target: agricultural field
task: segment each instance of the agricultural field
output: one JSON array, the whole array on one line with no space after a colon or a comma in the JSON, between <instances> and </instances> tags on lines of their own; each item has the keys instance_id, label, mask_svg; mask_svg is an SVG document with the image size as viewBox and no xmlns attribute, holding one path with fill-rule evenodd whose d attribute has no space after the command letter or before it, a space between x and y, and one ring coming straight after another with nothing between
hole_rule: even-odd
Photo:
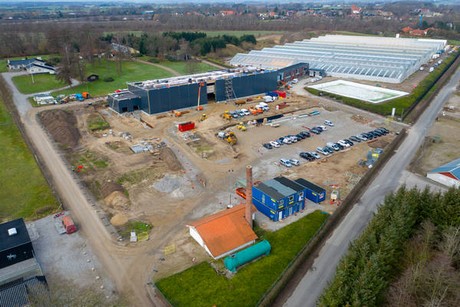
<instances>
[{"instance_id":1,"label":"agricultural field","mask_svg":"<svg viewBox=\"0 0 460 307\"><path fill-rule=\"evenodd\" d=\"M0 152L0 157L3 166L0 170L0 185L2 188L0 192L0 222L22 217L27 220L36 219L44 216L58 209L58 203L51 191L38 166L11 117L3 102L0 99L0 145L2 149Z\"/></svg>"},{"instance_id":2,"label":"agricultural field","mask_svg":"<svg viewBox=\"0 0 460 307\"><path fill-rule=\"evenodd\" d=\"M243 35L253 35L257 38L263 36L271 35L275 35L275 34L279 35L283 33L282 31L267 31L259 30L261 31L253 30L254 31L249 30L247 31L201 31L206 33L208 37L215 37L219 36L228 35L239 37Z\"/></svg>"},{"instance_id":3,"label":"agricultural field","mask_svg":"<svg viewBox=\"0 0 460 307\"><path fill-rule=\"evenodd\" d=\"M25 94L29 94L42 92L55 90L63 87L67 85L58 80L55 75L45 74L37 74L32 76L30 75L25 75L17 76L13 77L13 81L16 87L21 93Z\"/></svg>"},{"instance_id":4,"label":"agricultural field","mask_svg":"<svg viewBox=\"0 0 460 307\"><path fill-rule=\"evenodd\" d=\"M183 272L164 279L157 282L157 286L168 299L173 306L203 306L209 304L220 306L256 306L259 300L302 248L316 233L328 216L320 211L316 211L276 232L259 231L259 236L269 241L272 247L271 254L241 268L232 278L228 278L214 270L209 263L204 262ZM222 260L214 264L220 266L222 271L224 270Z\"/></svg>"},{"instance_id":5,"label":"agricultural field","mask_svg":"<svg viewBox=\"0 0 460 307\"><path fill-rule=\"evenodd\" d=\"M109 60L102 60L102 62L96 61L92 64L86 64L86 76L93 74L99 75L99 80L92 82L86 82L70 89L54 92L53 95L79 93L87 91L94 97L97 96L103 96L117 89L127 88L126 82L142 81L142 80L162 78L171 77L171 74L167 71L157 67L150 65L133 61L123 61L122 66L121 73L117 73L117 63ZM113 78L114 81L106 82L107 78Z\"/></svg>"}]
</instances>

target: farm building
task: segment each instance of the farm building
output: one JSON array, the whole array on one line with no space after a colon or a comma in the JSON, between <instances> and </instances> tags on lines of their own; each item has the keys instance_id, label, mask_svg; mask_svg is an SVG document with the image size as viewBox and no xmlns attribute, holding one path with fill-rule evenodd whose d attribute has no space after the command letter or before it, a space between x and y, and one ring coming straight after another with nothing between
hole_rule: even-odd
<instances>
[{"instance_id":1,"label":"farm building","mask_svg":"<svg viewBox=\"0 0 460 307\"><path fill-rule=\"evenodd\" d=\"M194 222L186 226L189 228L190 234L215 260L229 255L254 243L257 237L249 223L247 221L245 215L245 205L238 205L234 207L217 213ZM254 207L252 211L256 211Z\"/></svg>"},{"instance_id":2,"label":"farm building","mask_svg":"<svg viewBox=\"0 0 460 307\"><path fill-rule=\"evenodd\" d=\"M400 38L335 35L326 35L319 37L264 49L260 50L253 50L246 54L237 54L230 61L231 65L240 67L249 66L267 69L278 69L301 62L309 64L310 71L321 70L325 72L327 76L393 83L400 83L420 68L421 65L425 64L436 54L443 51L446 45L446 40Z\"/></svg>"},{"instance_id":3,"label":"farm building","mask_svg":"<svg viewBox=\"0 0 460 307\"><path fill-rule=\"evenodd\" d=\"M274 221L279 221L286 218L291 215L297 213L305 208L305 188L295 182L284 177L280 176L253 186L252 191L252 199L253 203L259 211Z\"/></svg>"},{"instance_id":4,"label":"farm building","mask_svg":"<svg viewBox=\"0 0 460 307\"><path fill-rule=\"evenodd\" d=\"M427 173L427 178L435 181L447 186L451 187L455 187L460 188L460 158L459 158L432 170Z\"/></svg>"},{"instance_id":5,"label":"farm building","mask_svg":"<svg viewBox=\"0 0 460 307\"><path fill-rule=\"evenodd\" d=\"M42 73L55 74L56 72L55 68L53 66L47 65L45 61L44 61L40 58L33 58L29 59L25 58L27 59L17 60L8 60L7 63L8 69L13 71L16 70L26 70L31 74L37 74Z\"/></svg>"},{"instance_id":6,"label":"farm building","mask_svg":"<svg viewBox=\"0 0 460 307\"><path fill-rule=\"evenodd\" d=\"M218 102L265 93L271 91L276 90L279 84L308 74L308 64L302 63L297 64L275 70L252 68L242 68L210 72L163 79L128 83L128 90L108 95L109 107L120 113L141 110L149 114L159 113L207 104L209 99Z\"/></svg>"}]
</instances>

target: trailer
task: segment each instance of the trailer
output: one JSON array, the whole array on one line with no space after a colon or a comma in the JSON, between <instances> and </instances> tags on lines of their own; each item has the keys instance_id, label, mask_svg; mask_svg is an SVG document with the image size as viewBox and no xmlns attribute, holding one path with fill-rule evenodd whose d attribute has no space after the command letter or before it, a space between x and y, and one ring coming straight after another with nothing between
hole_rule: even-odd
<instances>
[{"instance_id":1,"label":"trailer","mask_svg":"<svg viewBox=\"0 0 460 307\"><path fill-rule=\"evenodd\" d=\"M71 217L68 215L62 217L62 223L65 229L67 234L69 234L73 233L77 231L77 228Z\"/></svg>"},{"instance_id":2,"label":"trailer","mask_svg":"<svg viewBox=\"0 0 460 307\"><path fill-rule=\"evenodd\" d=\"M326 190L323 188L313 183L302 178L300 178L295 180L295 182L299 184L305 188L305 198L306 198L316 203L319 203L325 200L326 196Z\"/></svg>"}]
</instances>

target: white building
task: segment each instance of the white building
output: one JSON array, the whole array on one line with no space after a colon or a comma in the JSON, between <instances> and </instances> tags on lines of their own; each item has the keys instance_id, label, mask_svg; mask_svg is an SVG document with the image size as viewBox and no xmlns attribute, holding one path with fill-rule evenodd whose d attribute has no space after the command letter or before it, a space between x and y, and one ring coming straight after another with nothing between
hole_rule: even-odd
<instances>
[{"instance_id":1,"label":"white building","mask_svg":"<svg viewBox=\"0 0 460 307\"><path fill-rule=\"evenodd\" d=\"M446 186L451 187L455 187L460 188L460 158L459 158L439 167L432 170L427 173L427 178L440 183Z\"/></svg>"}]
</instances>

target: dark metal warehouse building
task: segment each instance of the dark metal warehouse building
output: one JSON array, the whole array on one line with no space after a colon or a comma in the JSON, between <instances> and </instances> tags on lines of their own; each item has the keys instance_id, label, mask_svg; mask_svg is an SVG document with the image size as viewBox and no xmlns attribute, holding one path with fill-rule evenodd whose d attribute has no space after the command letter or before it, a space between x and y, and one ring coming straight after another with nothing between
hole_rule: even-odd
<instances>
[{"instance_id":1,"label":"dark metal warehouse building","mask_svg":"<svg viewBox=\"0 0 460 307\"><path fill-rule=\"evenodd\" d=\"M211 100L218 102L265 93L269 91L276 90L280 83L290 81L308 74L308 64L300 63L277 70L266 70L254 68L240 68L176 77L165 79L128 83L128 91L110 94L108 98L109 107L120 113L141 110L149 114L154 114L206 104Z\"/></svg>"},{"instance_id":2,"label":"dark metal warehouse building","mask_svg":"<svg viewBox=\"0 0 460 307\"><path fill-rule=\"evenodd\" d=\"M6 223L0 224L0 269L34 257L34 251L26 226L23 219L18 219Z\"/></svg>"}]
</instances>

